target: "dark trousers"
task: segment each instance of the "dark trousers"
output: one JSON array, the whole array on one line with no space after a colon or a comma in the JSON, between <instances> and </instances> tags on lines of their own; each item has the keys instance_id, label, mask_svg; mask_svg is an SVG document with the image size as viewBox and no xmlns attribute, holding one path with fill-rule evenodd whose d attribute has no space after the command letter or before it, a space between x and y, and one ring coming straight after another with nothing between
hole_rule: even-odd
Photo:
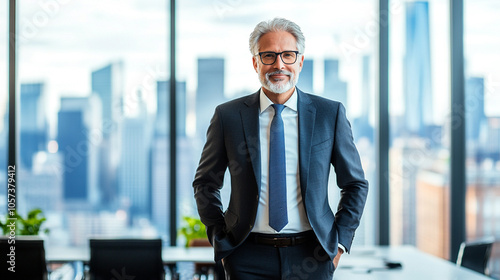
<instances>
[{"instance_id":1,"label":"dark trousers","mask_svg":"<svg viewBox=\"0 0 500 280\"><path fill-rule=\"evenodd\" d=\"M250 236L246 241L233 251L230 255L223 259L223 264L227 280L300 280L304 279L319 280L331 280L333 277L334 267L332 261L317 240L313 239L297 245L285 247L277 247L255 243Z\"/></svg>"}]
</instances>

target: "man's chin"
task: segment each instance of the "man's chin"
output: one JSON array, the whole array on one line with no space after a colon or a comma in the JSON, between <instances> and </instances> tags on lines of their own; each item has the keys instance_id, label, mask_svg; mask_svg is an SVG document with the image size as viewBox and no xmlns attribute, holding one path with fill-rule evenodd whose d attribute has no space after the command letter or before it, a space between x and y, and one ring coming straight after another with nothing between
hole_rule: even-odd
<instances>
[{"instance_id":1,"label":"man's chin","mask_svg":"<svg viewBox=\"0 0 500 280\"><path fill-rule=\"evenodd\" d=\"M290 81L292 80L282 80L273 82L269 79L262 78L261 80L261 84L264 88L272 93L276 94L280 94L288 92L290 89L294 88L295 84Z\"/></svg>"},{"instance_id":2,"label":"man's chin","mask_svg":"<svg viewBox=\"0 0 500 280\"><path fill-rule=\"evenodd\" d=\"M290 86L278 87L266 86L265 88L275 94L282 94L287 92L294 87L292 86L291 88Z\"/></svg>"}]
</instances>

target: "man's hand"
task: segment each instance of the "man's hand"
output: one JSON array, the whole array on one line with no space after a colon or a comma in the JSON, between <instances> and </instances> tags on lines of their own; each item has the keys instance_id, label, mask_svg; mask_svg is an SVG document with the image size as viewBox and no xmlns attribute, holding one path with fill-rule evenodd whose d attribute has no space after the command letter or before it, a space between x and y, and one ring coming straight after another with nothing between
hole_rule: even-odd
<instances>
[{"instance_id":1,"label":"man's hand","mask_svg":"<svg viewBox=\"0 0 500 280\"><path fill-rule=\"evenodd\" d=\"M339 261L341 256L344 252L342 249L338 248L338 252L334 259L333 260L334 268L336 269L338 266Z\"/></svg>"}]
</instances>

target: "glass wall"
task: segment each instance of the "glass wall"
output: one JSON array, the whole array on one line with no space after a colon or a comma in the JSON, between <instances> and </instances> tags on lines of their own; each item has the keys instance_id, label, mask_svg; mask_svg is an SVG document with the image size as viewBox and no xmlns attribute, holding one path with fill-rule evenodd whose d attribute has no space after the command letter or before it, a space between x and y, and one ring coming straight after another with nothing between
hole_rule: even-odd
<instances>
[{"instance_id":1,"label":"glass wall","mask_svg":"<svg viewBox=\"0 0 500 280\"><path fill-rule=\"evenodd\" d=\"M0 18L3 18L0 22L0 92L5 92L5 94L0 94L0 156L1 154L0 163L0 215L2 219L7 210L7 184L8 138L8 69L8 17L8 1L6 1L0 5Z\"/></svg>"},{"instance_id":2,"label":"glass wall","mask_svg":"<svg viewBox=\"0 0 500 280\"><path fill-rule=\"evenodd\" d=\"M395 1L390 1L390 82L390 145L389 158L390 210L390 241L392 245L407 244L416 246L421 250L443 258L449 258L450 214L449 187L450 179L449 170L450 148L450 101L449 0L411 1Z\"/></svg>"},{"instance_id":3,"label":"glass wall","mask_svg":"<svg viewBox=\"0 0 500 280\"><path fill-rule=\"evenodd\" d=\"M465 112L466 130L467 159L466 163L467 171L466 218L467 240L474 240L489 237L500 239L500 112L499 108L500 100L500 71L498 67L500 63L500 39L498 35L500 21L497 16L500 11L500 2L491 0L483 0L481 1L465 1L464 29L465 51L466 93L466 108ZM500 278L500 247L498 243L494 245L490 270L496 277Z\"/></svg>"},{"instance_id":4,"label":"glass wall","mask_svg":"<svg viewBox=\"0 0 500 280\"><path fill-rule=\"evenodd\" d=\"M375 180L374 115L375 99L375 52L378 40L378 14L377 1L361 0L339 3L320 1L259 1L178 1L178 45L177 54L178 88L177 97L185 103L177 105L182 114L178 119L181 130L178 136L179 163L178 168L178 181L179 221L184 215L197 216L191 185L205 139L205 134L215 108L219 104L229 100L256 92L261 86L252 65L252 58L248 44L249 35L258 22L282 16L300 25L306 38L305 59L298 86L301 90L343 102L347 109L348 117L352 124L355 141L360 152L366 176L370 183L369 197L362 223L356 234L355 245L375 244L377 203L376 196L378 187ZM330 176L331 184L329 200L333 210L337 207L339 195L334 176ZM226 207L230 188L227 171L225 185L222 191Z\"/></svg>"},{"instance_id":5,"label":"glass wall","mask_svg":"<svg viewBox=\"0 0 500 280\"><path fill-rule=\"evenodd\" d=\"M158 84L169 79L167 71L168 11L165 1L106 1L19 1L18 30L18 90L20 109L19 130L18 209L23 215L34 208L41 208L47 218L46 226L50 229L49 245L84 246L90 236L161 236L168 240L167 153L165 140L166 106L159 110L159 98L164 94Z\"/></svg>"},{"instance_id":6,"label":"glass wall","mask_svg":"<svg viewBox=\"0 0 500 280\"><path fill-rule=\"evenodd\" d=\"M169 241L169 103L168 42L169 38L168 1L111 0L81 3L73 1L18 2L18 131L18 209L22 215L35 208L41 208L48 219L46 225L51 231L47 238L51 245L80 246L91 236L160 236ZM358 245L376 244L378 201L375 168L375 70L378 24L377 1L359 0L338 4L316 0L305 4L299 1L251 2L222 0L198 1L177 1L177 184L178 218L197 215L191 184L199 159L209 121L217 104L257 91L260 87L248 47L248 36L257 22L278 16L291 19L300 25L306 37L305 60L298 87L302 90L340 101L346 106L370 188L367 206L354 243ZM390 172L390 203L391 245L410 244L439 257L449 258L449 181L450 139L449 0L412 1L392 0L389 5L390 29ZM500 206L500 149L499 73L496 66L500 61L495 15L500 7L494 0L465 1L466 103L465 117L467 133L467 238L471 240L489 236L500 238L499 210ZM0 62L0 88L7 89L8 8L5 2L0 8ZM7 153L8 95L0 95L0 140L0 169L6 170ZM5 172L0 174L0 216L6 209ZM498 276L500 270L500 248L495 245L491 270ZM330 205L335 208L340 194L331 175ZM230 187L226 180L222 198L227 203Z\"/></svg>"}]
</instances>

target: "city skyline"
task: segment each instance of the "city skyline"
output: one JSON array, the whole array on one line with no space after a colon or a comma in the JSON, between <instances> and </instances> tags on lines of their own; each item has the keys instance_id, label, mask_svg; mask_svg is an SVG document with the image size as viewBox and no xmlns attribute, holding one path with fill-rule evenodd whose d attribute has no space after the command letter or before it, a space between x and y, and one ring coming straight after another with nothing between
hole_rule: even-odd
<instances>
[{"instance_id":1,"label":"city skyline","mask_svg":"<svg viewBox=\"0 0 500 280\"><path fill-rule=\"evenodd\" d=\"M63 97L61 100L61 106L59 112L60 118L65 119L65 122L60 122L59 125L58 131L64 131L69 135L75 136L85 130L92 131L100 126L95 124L103 121L102 115L98 114L101 109L100 101L94 99L98 99L99 94L97 93L92 97ZM145 104L141 105L140 104L145 101L143 99L139 99L138 103L141 108L143 113L135 117L119 117L120 121L118 122L126 127L128 122L137 122L139 125L135 125L136 129L127 133L127 128L124 128L122 133L131 135L128 137L122 138L121 142L125 147L128 142L127 138L128 139L135 135L153 135L153 128L150 128L151 133L137 133L137 129L143 129L143 125L140 125L142 123L151 123L151 120L155 117L148 117L149 114L146 109ZM77 149L76 144L77 144L82 141L86 141L86 135L81 134L83 138L74 140L73 141L74 144L70 144L61 140L60 136L56 139L58 140L61 152L65 152L64 148L69 151L73 151ZM167 84L163 81L157 81L157 88L158 100L165 98L159 96L166 96L167 92ZM100 82L106 84L119 83L120 80L113 80L109 74L104 75L107 78ZM123 151L132 150L136 151L141 149L143 145L150 145L146 143L151 143L152 139L144 141L141 147L139 146L132 149L125 148ZM335 66L332 68L326 66L324 75L329 75L330 72L336 73ZM66 198L72 198L66 194L68 190L75 190L72 182L72 187L68 189L66 186L62 188L67 190L62 192ZM211 117L211 112L204 112L205 115L200 118L206 121ZM180 123L186 124L187 115L183 114L182 113ZM162 117L168 117L164 110L158 110L157 111ZM93 190L94 196L94 201L96 201L96 197L100 197L102 195L96 195L96 192L101 192L106 190L98 190L100 191ZM213 76L213 72L210 77L215 77L220 80L224 80L224 75L217 75ZM164 131L160 134L165 138L169 133L164 128L159 131ZM202 93L199 97L203 99L206 95L211 96L210 91ZM82 188L83 194L87 199L90 197L87 193L89 190ZM161 119L156 118L155 124L150 126L157 127L159 122L164 121L160 118ZM147 148L141 153L143 157L148 155ZM84 125L85 118L87 124L85 127L81 126L75 126L74 124L80 124ZM139 166L149 166L145 163L146 157ZM24 146L22 150L21 148L22 153L29 153L30 149L24 150ZM224 59L219 59L219 65L223 65ZM338 62L333 61L329 59L328 63L338 64ZM43 88L43 84L39 84L34 88ZM23 88L27 88L29 85L34 86L31 84L23 84ZM29 112L33 114L38 114L36 109ZM202 71L200 79L207 79L202 77L206 74ZM183 89L181 85L179 88L181 97ZM53 139L48 138L43 142L47 143ZM29 91L24 91L27 96L31 96L30 95ZM186 106L182 103L178 104L181 108ZM475 108L481 112L481 106L478 106ZM89 127L91 123L94 123L95 128ZM199 63L205 63L205 60L201 59ZM365 63L364 67L368 68L370 65ZM475 81L483 81L480 79L475 77ZM36 98L40 98L40 94L35 94ZM88 103L93 102L94 105L84 105ZM93 121L89 121L89 116L92 116ZM101 163L100 166L104 167L106 163ZM120 184L116 187L119 189L122 188ZM89 113L91 108L95 113ZM361 130L357 127L353 128L358 131ZM28 118L30 118L30 115L23 114ZM126 173L134 172L132 171L137 168L132 168L130 172ZM110 69L107 66L101 69ZM67 116L61 114L67 114L70 113L72 114ZM74 132L70 132L69 128L73 129ZM100 70L93 73L101 73ZM215 88L212 90L216 91L219 89ZM180 99L184 101L182 102L187 102L187 100ZM223 71L223 67L218 70ZM180 86L183 82L178 82ZM38 108L43 108L43 106L38 106ZM63 158L68 157L63 154ZM68 150L67 147L73 147ZM95 118L102 119L99 121ZM373 138L369 140L373 142ZM92 177L98 176L94 174ZM203 112L199 111L200 115ZM218 100L222 102L225 100ZM475 87L481 86L480 84ZM125 98L122 95L121 98ZM85 114L88 117L84 117ZM121 153L123 157L123 152L121 152ZM69 175L66 172L65 175ZM367 120L364 121L366 124ZM102 138L105 139L104 135ZM96 160L94 158L94 163ZM145 183L148 185L150 183ZM81 112L79 113L75 113L76 112ZM58 135L61 135L59 132ZM165 106L168 104L164 104ZM165 107L158 107L163 108ZM145 171L141 172L144 173Z\"/></svg>"},{"instance_id":2,"label":"city skyline","mask_svg":"<svg viewBox=\"0 0 500 280\"><path fill-rule=\"evenodd\" d=\"M137 92L135 103L137 114L126 116L124 100L128 97L122 92L113 93L113 88L120 88L123 82L114 72L120 73L120 69L126 65L112 63L93 71L91 83L95 93L86 97L62 97L57 112L58 119L55 137L45 134L44 145L38 150L29 150L29 146L21 147L21 154L35 159L33 167L28 166L22 167L25 180L21 180L21 185L34 181L37 176L50 176L41 182L48 182L44 189L52 187L58 189L61 195L50 200L58 199L56 208L49 207L36 196L26 196L27 205L45 207L49 211L68 211L64 216L86 209L92 213L104 210L125 211L129 224L138 215L148 217L163 227L167 225L158 219L166 215L165 204L157 201L158 194L164 193L168 177L162 176L168 168L167 156L168 138L168 81L156 81L157 100L163 102L157 104L156 116L147 110L144 96ZM204 105L211 102L212 107L229 99L224 96L222 86L224 79L224 58L217 59L199 59L199 63L203 65L207 70L199 72L200 85L205 89L196 96L196 103ZM178 127L180 154L194 153L192 157L180 157L182 164L180 171L183 175L178 183L182 186L189 185L197 163L196 148L193 152L192 142L202 138L203 133L198 133L186 139L183 127ZM26 106L31 106L29 111L21 114L26 120L35 119L37 115L51 113L40 100L45 100L44 83L22 85L24 99L33 96L31 103L26 101ZM180 98L177 105L180 109L178 123L186 126L188 115L182 111L191 100ZM197 112L198 118L206 125L213 112L213 108ZM194 207L192 199L180 200L181 207ZM178 82L178 96L185 96L183 82ZM324 75L338 71L326 66ZM71 235L75 245L81 243L77 236ZM117 166L113 167L109 158L116 157ZM51 165L59 167L58 174L51 170ZM214 95L219 96L215 104L212 99ZM49 150L49 144L59 148ZM98 227L90 231L99 234ZM213 63L220 67L214 72ZM167 234L164 227L159 233ZM192 197L186 193L183 197ZM164 153L164 158L157 156ZM48 131L50 127L43 126ZM345 97L346 92L340 94Z\"/></svg>"}]
</instances>

